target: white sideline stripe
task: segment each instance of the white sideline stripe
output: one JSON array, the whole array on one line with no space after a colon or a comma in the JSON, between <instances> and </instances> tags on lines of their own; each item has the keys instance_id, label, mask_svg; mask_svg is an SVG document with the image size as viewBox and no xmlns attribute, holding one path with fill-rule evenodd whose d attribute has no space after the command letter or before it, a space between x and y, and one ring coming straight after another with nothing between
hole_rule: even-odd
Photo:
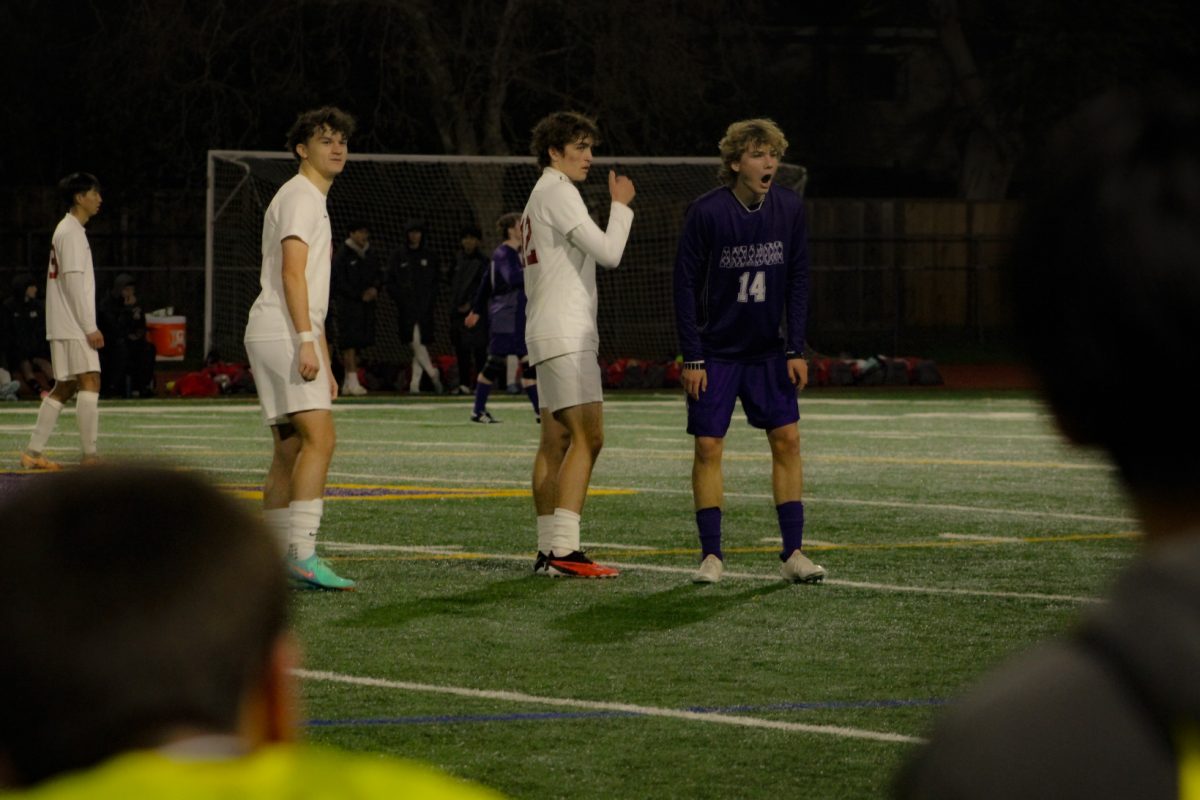
<instances>
[{"instance_id":1,"label":"white sideline stripe","mask_svg":"<svg viewBox=\"0 0 1200 800\"><path fill-rule=\"evenodd\" d=\"M909 503L898 501L881 501L835 498L811 498L805 498L805 502L825 502L849 505L856 505L960 512L1001 514L1011 516L1103 522L1113 522L1123 524L1136 524L1136 520L1131 517L1122 517L1032 510L967 506L952 504L931 504ZM762 497L773 497L765 493Z\"/></svg>"},{"instance_id":2,"label":"white sideline stripe","mask_svg":"<svg viewBox=\"0 0 1200 800\"><path fill-rule=\"evenodd\" d=\"M180 427L178 424L142 424L131 426L132 428L142 430L157 430L178 431ZM229 425L220 423L197 423L189 421L186 426L189 429L225 429Z\"/></svg>"},{"instance_id":3,"label":"white sideline stripe","mask_svg":"<svg viewBox=\"0 0 1200 800\"><path fill-rule=\"evenodd\" d=\"M104 413L120 415L243 414L261 414L257 400L248 397L223 403L206 402L192 403L183 400L153 401L124 405L103 405ZM1012 411L988 411L902 412L877 417L872 414L871 419L930 418L991 419L1003 421L1051 420L1051 415L1036 405L1031 411L1029 401L1012 401L1022 410ZM348 401L334 404L334 412L369 413L374 411L435 410L462 412L469 410L469 402L447 399L381 403ZM814 399L805 396L802 400L802 409L817 406L847 407L852 406L953 406L962 407L964 401L946 400L892 400ZM617 411L644 409L652 413L683 412L682 396L678 399L662 400L605 400L605 408ZM0 415L36 415L40 404L34 401L25 401L0 410ZM490 398L498 406L521 406L527 403L524 398ZM854 419L835 413L829 419ZM997 401L989 401L989 405L997 405ZM71 406L63 410L69 414ZM809 413L808 418L818 417Z\"/></svg>"},{"instance_id":4,"label":"white sideline stripe","mask_svg":"<svg viewBox=\"0 0 1200 800\"><path fill-rule=\"evenodd\" d=\"M1137 520L1131 517L1104 516L1058 512L1003 508L970 506L950 504L925 504L900 501L805 496L804 503L824 503L924 510L947 511L967 513L984 513L1026 517L1059 519L1127 524L1137 524ZM691 489L640 488L635 491L644 494L664 494L692 496ZM773 499L773 495L769 493L726 492L724 496L746 499ZM595 489L611 489L615 488L596 485L591 486Z\"/></svg>"},{"instance_id":5,"label":"white sideline stripe","mask_svg":"<svg viewBox=\"0 0 1200 800\"><path fill-rule=\"evenodd\" d=\"M1100 603L1103 599L1095 597L1033 593L974 590L968 589L917 587L840 580L826 578L824 583L840 586L878 591L886 591L982 597L1039 600L1055 602L1088 603Z\"/></svg>"},{"instance_id":6,"label":"white sideline stripe","mask_svg":"<svg viewBox=\"0 0 1200 800\"><path fill-rule=\"evenodd\" d=\"M973 514L977 513L1000 514L1025 517L1128 524L1138 524L1133 517L1102 516L1058 512L940 504L923 504L898 501L880 501L845 498L823 498L805 497L805 503L824 503L956 512ZM469 477L432 477L428 475L404 475L331 471L327 474L332 477L386 483L408 482L419 483L449 483L482 485L529 486L528 480ZM266 468L237 468L199 465L193 468L215 473L248 473L266 476ZM636 488L639 494L665 494L692 497L691 489ZM771 493L726 492L724 496L745 499L774 499ZM617 487L592 484L591 488L606 491L630 491L629 487Z\"/></svg>"},{"instance_id":7,"label":"white sideline stripe","mask_svg":"<svg viewBox=\"0 0 1200 800\"><path fill-rule=\"evenodd\" d=\"M297 669L292 673L301 679L416 692L451 695L469 698L559 707L618 712L650 717L669 718L746 727L834 736L844 738L864 739L893 743L919 744L925 741L917 737L841 726L816 725L763 719L738 715L700 712L624 703L540 696L508 691L474 689L466 687L447 686L346 675L332 672Z\"/></svg>"},{"instance_id":8,"label":"white sideline stripe","mask_svg":"<svg viewBox=\"0 0 1200 800\"><path fill-rule=\"evenodd\" d=\"M1100 602L1099 598L1079 596L948 588L911 586L866 582L860 582L826 578L821 585L891 592L900 592L922 594L968 596L995 598L1022 599L1082 603ZM690 575L695 571L694 567L679 567L605 561L605 565L633 571L637 570ZM722 575L723 580L729 578L772 582L776 583L781 580L777 573L766 575L754 573L735 572L727 570ZM528 556L518 558L527 561Z\"/></svg>"},{"instance_id":9,"label":"white sideline stripe","mask_svg":"<svg viewBox=\"0 0 1200 800\"><path fill-rule=\"evenodd\" d=\"M997 536L968 534L944 533L940 533L937 538L952 540L962 540L988 542L1024 544L1027 543L1025 540L1017 537Z\"/></svg>"},{"instance_id":10,"label":"white sideline stripe","mask_svg":"<svg viewBox=\"0 0 1200 800\"><path fill-rule=\"evenodd\" d=\"M1057 602L1090 603L1102 602L1100 598L1081 596L1048 594L1042 593L994 591L969 589L911 586L825 578L821 585L887 592L1032 600ZM686 575L693 575L696 568L609 561L605 559L603 564L624 570ZM729 578L774 583L782 581L777 572L769 574L738 572L727 570L722 574L722 580ZM528 562L532 556L527 555L469 552L470 556L487 560Z\"/></svg>"}]
</instances>

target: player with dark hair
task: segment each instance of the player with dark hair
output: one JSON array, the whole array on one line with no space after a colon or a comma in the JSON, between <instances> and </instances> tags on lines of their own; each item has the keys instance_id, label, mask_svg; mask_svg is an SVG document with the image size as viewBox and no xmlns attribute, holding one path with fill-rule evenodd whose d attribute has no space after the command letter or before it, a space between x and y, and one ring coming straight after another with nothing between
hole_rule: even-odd
<instances>
[{"instance_id":1,"label":"player with dark hair","mask_svg":"<svg viewBox=\"0 0 1200 800\"><path fill-rule=\"evenodd\" d=\"M26 449L19 456L24 469L57 470L61 465L44 457L43 451L66 402L76 395L76 415L82 449L82 464L96 463L99 422L100 364L98 350L104 346L104 338L97 325L95 280L92 256L84 226L99 212L102 202L99 182L92 174L72 173L59 182L59 195L66 212L53 233L46 284L46 336L49 341L55 382L53 389L42 401L35 426Z\"/></svg>"},{"instance_id":2,"label":"player with dark hair","mask_svg":"<svg viewBox=\"0 0 1200 800\"><path fill-rule=\"evenodd\" d=\"M529 365L525 340L526 314L523 267L521 256L520 213L512 212L502 215L497 222L497 228L504 239L493 253L488 269L482 277L470 312L463 322L467 328L475 327L485 310L489 320L489 342L486 366L478 378L471 421L485 424L498 422L485 408L494 383L505 378L508 355L516 355L520 360L522 385L533 406L536 421L541 422L535 370Z\"/></svg>"},{"instance_id":3,"label":"player with dark hair","mask_svg":"<svg viewBox=\"0 0 1200 800\"><path fill-rule=\"evenodd\" d=\"M620 261L634 217L629 205L636 193L631 179L610 170L608 176L611 203L607 230L601 230L591 218L575 184L584 181L590 171L593 147L598 141L596 122L576 112L558 112L541 119L532 131L531 149L544 170L529 198L521 221L527 307L526 339L530 364L536 367L541 407L541 438L533 469L533 492L537 516L538 554L533 571L539 575L605 578L617 576L618 570L596 564L580 550L580 518L593 466L603 444L603 399L598 354L596 263L613 269Z\"/></svg>"},{"instance_id":4,"label":"player with dark hair","mask_svg":"<svg viewBox=\"0 0 1200 800\"><path fill-rule=\"evenodd\" d=\"M385 282L397 308L398 327L401 341L410 343L413 355L411 365L409 392L414 395L420 393L422 374L428 374L437 394L442 394L444 390L439 371L429 354L428 345L434 341L435 303L441 278L441 257L430 247L426 232L426 223L420 219L411 219L405 222L405 243L391 254L387 266Z\"/></svg>"},{"instance_id":5,"label":"player with dark hair","mask_svg":"<svg viewBox=\"0 0 1200 800\"><path fill-rule=\"evenodd\" d=\"M460 246L455 255L451 276L450 339L455 355L458 377L453 393L463 395L472 393L473 379L485 368L487 360L488 328L487 324L466 326L465 322L470 313L478 286L488 266L488 256L481 250L482 230L472 222L460 228Z\"/></svg>"},{"instance_id":6,"label":"player with dark hair","mask_svg":"<svg viewBox=\"0 0 1200 800\"><path fill-rule=\"evenodd\" d=\"M722 459L724 442L736 400L740 398L751 426L765 430L772 454L772 485L782 540L781 573L786 581L814 583L823 579L826 571L801 553L804 526L803 481L796 392L807 383L807 365L803 358L808 300L807 220L802 199L788 188L773 185L777 170L788 143L772 120L752 119L731 123L719 145L722 161L720 176L727 184L700 197L688 209L674 270L674 299L677 328L684 360L682 382L687 395L688 433L695 437L692 485L703 560L694 580L699 583L717 582L723 571L721 536L723 493ZM779 333L786 318L786 339Z\"/></svg>"},{"instance_id":7,"label":"player with dark hair","mask_svg":"<svg viewBox=\"0 0 1200 800\"><path fill-rule=\"evenodd\" d=\"M1010 662L949 708L897 786L897 797L966 800L989 798L1200 798L1200 438L1195 421L1195 398L1188 388L1146 386L1117 366L1134 363L1147 375L1178 374L1178 365L1192 362L1200 332L1200 97L1159 90L1143 94L1115 93L1091 102L1059 129L1041 170L1042 185L1027 205L1010 259L1016 332L1063 432L1076 443L1100 447L1114 462L1146 536L1144 551L1117 581L1106 602L1090 607L1070 632Z\"/></svg>"},{"instance_id":8,"label":"player with dark hair","mask_svg":"<svg viewBox=\"0 0 1200 800\"><path fill-rule=\"evenodd\" d=\"M361 350L372 345L375 338L375 317L380 278L378 266L370 249L370 231L366 222L356 221L347 226L348 237L333 255L331 281L331 297L335 306L337 325L337 345L341 351L345 374L341 394L352 396L362 396L368 393L358 379L358 356Z\"/></svg>"},{"instance_id":9,"label":"player with dark hair","mask_svg":"<svg viewBox=\"0 0 1200 800\"><path fill-rule=\"evenodd\" d=\"M6 572L0 591L0 791L25 789L5 797L66 798L489 797L493 794L414 764L296 744L298 647L288 627L287 579L269 532L239 502L199 478L172 468L104 467L31 479L0 503L0 518L21 520L4 534Z\"/></svg>"},{"instance_id":10,"label":"player with dark hair","mask_svg":"<svg viewBox=\"0 0 1200 800\"><path fill-rule=\"evenodd\" d=\"M325 199L334 179L344 168L355 119L339 109L326 107L300 114L287 138L299 165L298 173L280 188L265 211L262 238L261 292L250 310L244 343L253 370L265 424L271 427L274 456L264 484L264 517L284 545L291 576L301 585L323 589L352 590L355 582L340 577L314 551L322 514L325 484L336 441L331 405L338 392L323 326L328 307L331 276L332 235Z\"/></svg>"}]
</instances>

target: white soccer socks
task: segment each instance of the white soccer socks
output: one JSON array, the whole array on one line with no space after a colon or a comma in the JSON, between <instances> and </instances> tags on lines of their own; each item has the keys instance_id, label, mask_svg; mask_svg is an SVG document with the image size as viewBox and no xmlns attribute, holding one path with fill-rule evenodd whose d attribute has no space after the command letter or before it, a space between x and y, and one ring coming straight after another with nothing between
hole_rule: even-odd
<instances>
[{"instance_id":1,"label":"white soccer socks","mask_svg":"<svg viewBox=\"0 0 1200 800\"><path fill-rule=\"evenodd\" d=\"M263 519L267 528L271 533L277 544L282 555L287 556L291 540L291 509L287 507L273 509L265 509L263 513Z\"/></svg>"},{"instance_id":2,"label":"white soccer socks","mask_svg":"<svg viewBox=\"0 0 1200 800\"><path fill-rule=\"evenodd\" d=\"M540 553L550 554L553 547L553 539L555 518L553 514L547 515L539 515L536 519L537 527L538 549Z\"/></svg>"},{"instance_id":3,"label":"white soccer socks","mask_svg":"<svg viewBox=\"0 0 1200 800\"><path fill-rule=\"evenodd\" d=\"M559 507L555 509L553 518L554 528L551 540L551 549L546 552L557 557L562 557L580 549L580 515L567 509Z\"/></svg>"},{"instance_id":4,"label":"white soccer socks","mask_svg":"<svg viewBox=\"0 0 1200 800\"><path fill-rule=\"evenodd\" d=\"M77 422L84 456L95 456L97 452L97 447L99 423L99 412L98 407L99 393L92 391L78 391L76 402Z\"/></svg>"},{"instance_id":5,"label":"white soccer socks","mask_svg":"<svg viewBox=\"0 0 1200 800\"><path fill-rule=\"evenodd\" d=\"M27 449L31 454L40 455L46 446L55 426L64 405L48 395L41 403L34 429L31 435Z\"/></svg>"},{"instance_id":6,"label":"white soccer socks","mask_svg":"<svg viewBox=\"0 0 1200 800\"><path fill-rule=\"evenodd\" d=\"M289 522L288 557L301 562L314 554L317 535L323 512L323 499L292 501L288 509L290 515Z\"/></svg>"}]
</instances>

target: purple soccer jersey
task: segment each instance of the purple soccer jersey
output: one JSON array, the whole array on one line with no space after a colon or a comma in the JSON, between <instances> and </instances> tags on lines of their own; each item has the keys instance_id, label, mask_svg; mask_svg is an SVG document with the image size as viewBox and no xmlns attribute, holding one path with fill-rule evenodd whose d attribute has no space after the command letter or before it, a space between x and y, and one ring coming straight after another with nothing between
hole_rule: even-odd
<instances>
[{"instance_id":1,"label":"purple soccer jersey","mask_svg":"<svg viewBox=\"0 0 1200 800\"><path fill-rule=\"evenodd\" d=\"M701 195L688 209L674 267L674 298L678 336L684 360L758 361L783 352L801 353L804 347L808 298L808 273L807 220L802 199L792 190L777 185L771 187L760 206L749 211L726 186ZM781 326L786 316L786 343Z\"/></svg>"},{"instance_id":2,"label":"purple soccer jersey","mask_svg":"<svg viewBox=\"0 0 1200 800\"><path fill-rule=\"evenodd\" d=\"M512 247L502 242L493 253L489 269L484 272L472 309L477 313L481 313L486 305L489 323L489 352L495 355L510 354L525 355L526 351L524 340L526 299L524 291L524 277L520 254Z\"/></svg>"}]
</instances>

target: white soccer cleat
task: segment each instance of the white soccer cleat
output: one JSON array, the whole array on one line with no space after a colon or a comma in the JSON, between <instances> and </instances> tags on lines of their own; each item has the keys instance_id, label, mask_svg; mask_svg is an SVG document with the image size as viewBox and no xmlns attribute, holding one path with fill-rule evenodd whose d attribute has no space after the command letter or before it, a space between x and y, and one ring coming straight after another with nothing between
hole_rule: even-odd
<instances>
[{"instance_id":1,"label":"white soccer cleat","mask_svg":"<svg viewBox=\"0 0 1200 800\"><path fill-rule=\"evenodd\" d=\"M784 580L793 583L816 583L822 581L826 575L826 570L821 566L814 563L797 548L781 566L780 572Z\"/></svg>"},{"instance_id":2,"label":"white soccer cleat","mask_svg":"<svg viewBox=\"0 0 1200 800\"><path fill-rule=\"evenodd\" d=\"M347 384L343 386L342 394L346 396L365 396L369 391L358 383L352 384L354 385Z\"/></svg>"},{"instance_id":3,"label":"white soccer cleat","mask_svg":"<svg viewBox=\"0 0 1200 800\"><path fill-rule=\"evenodd\" d=\"M723 561L714 554L709 554L702 561L699 568L693 577L692 582L698 584L706 584L719 582L723 572Z\"/></svg>"}]
</instances>

